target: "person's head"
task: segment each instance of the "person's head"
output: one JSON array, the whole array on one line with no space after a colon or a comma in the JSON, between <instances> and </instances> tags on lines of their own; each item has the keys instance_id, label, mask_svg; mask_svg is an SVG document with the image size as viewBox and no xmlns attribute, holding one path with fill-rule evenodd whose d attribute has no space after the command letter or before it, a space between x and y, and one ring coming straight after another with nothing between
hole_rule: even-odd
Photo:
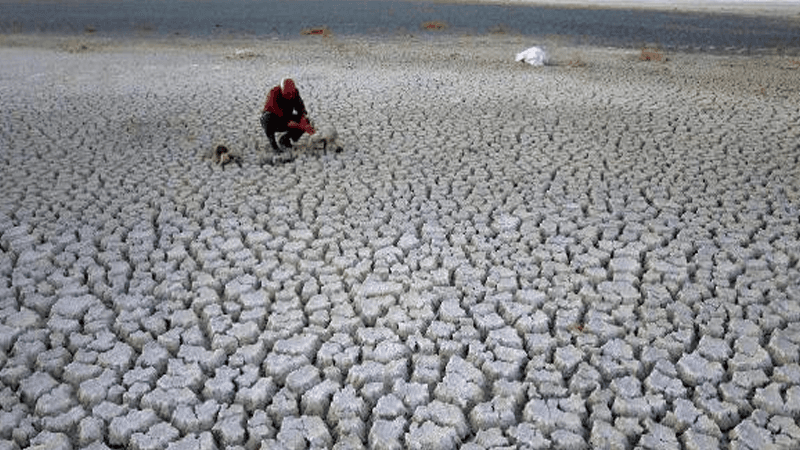
<instances>
[{"instance_id":1,"label":"person's head","mask_svg":"<svg viewBox=\"0 0 800 450\"><path fill-rule=\"evenodd\" d=\"M292 99L296 97L298 93L295 83L292 79L287 77L281 80L280 89L281 87L282 96L286 99Z\"/></svg>"}]
</instances>

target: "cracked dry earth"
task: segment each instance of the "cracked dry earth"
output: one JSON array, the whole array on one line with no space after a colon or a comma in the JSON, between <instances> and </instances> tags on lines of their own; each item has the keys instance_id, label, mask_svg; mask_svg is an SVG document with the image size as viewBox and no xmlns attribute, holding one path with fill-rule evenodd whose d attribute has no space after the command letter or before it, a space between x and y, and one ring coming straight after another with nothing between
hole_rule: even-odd
<instances>
[{"instance_id":1,"label":"cracked dry earth","mask_svg":"<svg viewBox=\"0 0 800 450\"><path fill-rule=\"evenodd\" d=\"M0 84L3 97L0 218L0 449L372 448L376 449L797 448L800 444L800 254L798 144L800 133L797 71L786 58L674 54L664 64L637 60L638 52L585 48L554 55L557 65L539 68L513 64L513 54L524 46L499 36L446 42L343 39L245 43L247 52L228 42L83 44L70 54L57 46L3 47ZM285 75L294 75L313 117L336 125L346 146L341 154L298 152L295 161L270 166L257 116L267 89ZM218 142L243 155L243 166L222 169L201 157ZM582 68L565 63L579 54Z\"/></svg>"}]
</instances>

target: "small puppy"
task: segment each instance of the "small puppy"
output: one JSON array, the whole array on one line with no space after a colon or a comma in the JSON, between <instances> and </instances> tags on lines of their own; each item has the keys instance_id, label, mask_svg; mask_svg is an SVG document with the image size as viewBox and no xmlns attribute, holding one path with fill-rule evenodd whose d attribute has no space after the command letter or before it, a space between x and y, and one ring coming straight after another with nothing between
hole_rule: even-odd
<instances>
[{"instance_id":1,"label":"small puppy","mask_svg":"<svg viewBox=\"0 0 800 450\"><path fill-rule=\"evenodd\" d=\"M308 146L313 149L317 150L321 148L326 154L329 148L338 153L342 151L343 147L340 140L335 126L328 124L319 127L310 120L311 125L315 131L315 134L309 136Z\"/></svg>"},{"instance_id":2,"label":"small puppy","mask_svg":"<svg viewBox=\"0 0 800 450\"><path fill-rule=\"evenodd\" d=\"M225 165L226 165L234 161L241 169L242 165L242 160L240 156L232 154L226 147L222 145L218 145L214 151L212 158L215 163L219 165L224 169Z\"/></svg>"}]
</instances>

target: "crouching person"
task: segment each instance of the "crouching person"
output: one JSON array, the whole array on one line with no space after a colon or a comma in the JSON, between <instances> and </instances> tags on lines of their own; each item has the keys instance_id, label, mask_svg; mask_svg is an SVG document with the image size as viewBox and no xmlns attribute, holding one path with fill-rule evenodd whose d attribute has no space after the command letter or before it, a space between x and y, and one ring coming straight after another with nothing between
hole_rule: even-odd
<instances>
[{"instance_id":1,"label":"crouching person","mask_svg":"<svg viewBox=\"0 0 800 450\"><path fill-rule=\"evenodd\" d=\"M307 112L294 82L291 78L284 78L279 85L272 88L268 93L260 121L274 151L279 152L284 150L278 146L275 136L275 132L285 132L280 141L281 146L285 148L292 148L292 142L297 141L304 132L315 133L307 118Z\"/></svg>"}]
</instances>

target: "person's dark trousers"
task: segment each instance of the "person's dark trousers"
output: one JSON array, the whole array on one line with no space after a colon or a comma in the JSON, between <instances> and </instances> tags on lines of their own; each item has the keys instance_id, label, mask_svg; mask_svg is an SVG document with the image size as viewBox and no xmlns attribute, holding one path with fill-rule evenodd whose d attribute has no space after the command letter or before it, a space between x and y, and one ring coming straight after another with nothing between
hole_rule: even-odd
<instances>
[{"instance_id":1,"label":"person's dark trousers","mask_svg":"<svg viewBox=\"0 0 800 450\"><path fill-rule=\"evenodd\" d=\"M301 117L294 114L282 117L280 117L270 112L266 111L261 114L260 121L274 151L280 152L281 150L276 141L275 136L275 132L286 132L286 135L281 139L281 143L288 147L287 143L287 139L291 139L291 141L297 141L303 133L303 130L294 128L290 129L287 127L289 121L294 121L299 122Z\"/></svg>"}]
</instances>

